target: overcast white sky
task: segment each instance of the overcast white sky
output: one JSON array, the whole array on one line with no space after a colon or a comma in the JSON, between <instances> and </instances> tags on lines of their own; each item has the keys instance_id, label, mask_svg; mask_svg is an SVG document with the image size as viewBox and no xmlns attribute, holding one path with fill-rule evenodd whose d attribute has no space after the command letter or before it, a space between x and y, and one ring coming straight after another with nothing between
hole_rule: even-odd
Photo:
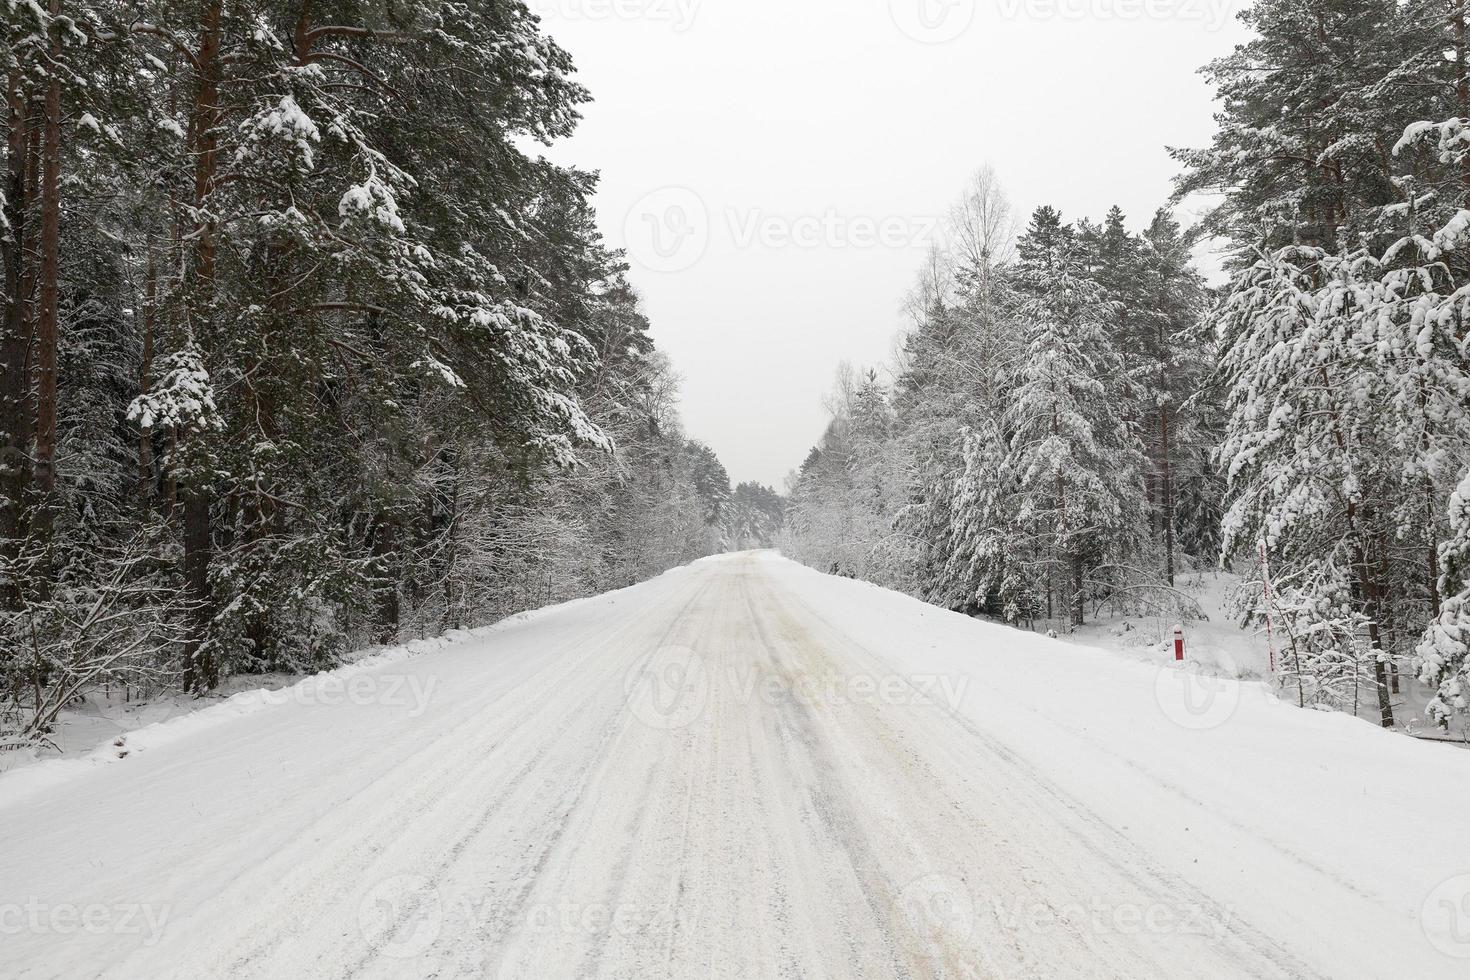
<instances>
[{"instance_id":1,"label":"overcast white sky","mask_svg":"<svg viewBox=\"0 0 1470 980\"><path fill-rule=\"evenodd\" d=\"M644 300L657 342L684 378L682 404L687 432L714 447L735 481L758 480L778 488L823 432L823 400L839 360L875 365L886 360L904 320L899 306L921 263L930 225L958 195L969 173L987 161L995 167L1021 217L1043 202L1060 208L1066 217L1099 216L1117 202L1138 228L1167 197L1175 169L1165 145L1204 145L1213 130L1211 94L1195 70L1245 37L1233 14L1243 0L528 0L549 33L571 51L594 100L577 135L547 155L602 173L598 218L610 245L630 248L632 281Z\"/></svg>"}]
</instances>

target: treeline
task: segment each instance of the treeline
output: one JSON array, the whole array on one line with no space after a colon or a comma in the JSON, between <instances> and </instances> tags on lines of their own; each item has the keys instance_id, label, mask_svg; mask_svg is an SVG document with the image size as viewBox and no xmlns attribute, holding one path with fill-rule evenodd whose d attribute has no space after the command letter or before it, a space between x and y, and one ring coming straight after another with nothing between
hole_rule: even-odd
<instances>
[{"instance_id":1,"label":"treeline","mask_svg":"<svg viewBox=\"0 0 1470 980\"><path fill-rule=\"evenodd\" d=\"M942 605L1033 626L1082 625L1100 598L1174 608L1191 601L1171 588L1181 557L1209 549L1217 536L1219 481L1208 460L1217 420L1203 397L1213 351L1199 325L1206 289L1190 265L1189 243L1167 211L1159 212L1143 235L1130 234L1116 208L1101 222L1068 223L1052 207L1037 208L1021 235L1013 235L1009 206L991 171L982 171L950 214L950 249L933 254L910 304L917 323L905 338L893 384L847 369L840 373L830 428L799 470L791 498L788 529L796 556L825 569L878 581Z\"/></svg>"},{"instance_id":2,"label":"treeline","mask_svg":"<svg viewBox=\"0 0 1470 980\"><path fill-rule=\"evenodd\" d=\"M729 481L712 451L683 437L674 408L675 378L653 344L618 257L599 241L589 203L594 176L550 163L530 148L569 135L589 94L572 80L572 63L521 2L437 2L74 0L0 0L6 33L0 437L0 728L19 739L43 738L57 711L91 684L209 689L230 673L327 667L352 647L481 623L519 608L627 584L720 547Z\"/></svg>"},{"instance_id":3,"label":"treeline","mask_svg":"<svg viewBox=\"0 0 1470 980\"><path fill-rule=\"evenodd\" d=\"M1367 672L1384 725L1393 723L1391 696L1400 667L1415 669L1439 692L1428 711L1441 721L1466 708L1464 606L1470 524L1464 509L1470 442L1470 380L1466 363L1465 288L1470 282L1470 254L1462 237L1470 224L1470 164L1463 137L1470 122L1470 66L1464 5L1378 0L1298 5L1268 0L1242 14L1257 38L1204 70L1221 96L1220 129L1210 149L1175 152L1186 168L1179 191L1210 190L1224 195L1204 226L1236 247L1235 280L1210 319L1222 346L1218 369L1227 423L1218 456L1230 479L1229 509L1221 526L1227 555L1265 547L1273 574L1292 669L1313 681L1302 694L1345 701Z\"/></svg>"},{"instance_id":4,"label":"treeline","mask_svg":"<svg viewBox=\"0 0 1470 980\"><path fill-rule=\"evenodd\" d=\"M727 533L728 545L734 550L744 550L776 547L784 527L786 500L770 487L754 482L742 482L735 487L725 511L724 527Z\"/></svg>"},{"instance_id":5,"label":"treeline","mask_svg":"<svg viewBox=\"0 0 1470 980\"><path fill-rule=\"evenodd\" d=\"M797 548L810 560L890 582L940 603L1023 619L1084 615L1085 601L1121 589L1167 585L1179 555L1237 562L1254 579L1241 598L1245 622L1259 627L1271 615L1293 698L1355 709L1365 699L1390 726L1399 671L1412 670L1438 691L1428 710L1441 723L1470 706L1470 379L1466 359L1470 264L1470 57L1464 4L1260 0L1240 15L1255 37L1204 70L1220 94L1219 130L1210 148L1172 151L1184 167L1175 198L1208 191L1216 203L1196 232L1216 236L1231 248L1231 284L1211 303L1184 258L1184 242L1166 215L1135 239L1110 221L1069 231L1041 208L1008 259L1003 234L975 236L988 194L970 193L955 225L956 254L938 257L897 383L849 385L824 443L801 471L795 504Z\"/></svg>"}]
</instances>

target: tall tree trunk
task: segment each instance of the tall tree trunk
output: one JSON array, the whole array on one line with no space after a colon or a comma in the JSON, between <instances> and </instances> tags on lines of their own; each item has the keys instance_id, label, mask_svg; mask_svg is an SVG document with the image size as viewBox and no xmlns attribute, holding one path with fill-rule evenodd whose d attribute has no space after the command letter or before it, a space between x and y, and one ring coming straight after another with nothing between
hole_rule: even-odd
<instances>
[{"instance_id":1,"label":"tall tree trunk","mask_svg":"<svg viewBox=\"0 0 1470 980\"><path fill-rule=\"evenodd\" d=\"M1054 489L1058 518L1058 522L1055 535L1055 561L1066 561L1071 547L1071 537L1068 526L1068 516L1064 476L1059 472L1054 475ZM1051 432L1053 436L1060 436L1060 423L1055 407L1057 399L1053 382L1053 408L1051 418ZM1079 600L1074 596L1073 600L1062 604L1075 626L1076 618L1075 603ZM1067 576L1063 575L1064 583Z\"/></svg>"},{"instance_id":2,"label":"tall tree trunk","mask_svg":"<svg viewBox=\"0 0 1470 980\"><path fill-rule=\"evenodd\" d=\"M1166 395L1159 407L1159 458L1157 466L1160 478L1161 518L1164 543L1166 580L1171 587L1175 584L1175 524L1172 470L1172 451L1171 428L1173 421L1169 408L1169 402ZM1156 347L1156 383L1159 393L1165 392L1168 368L1167 359L1169 336L1165 323L1161 320L1157 323L1155 339Z\"/></svg>"},{"instance_id":3,"label":"tall tree trunk","mask_svg":"<svg viewBox=\"0 0 1470 980\"><path fill-rule=\"evenodd\" d=\"M379 518L373 539L373 555L379 561L381 578L375 588L375 596L378 642L386 644L396 642L399 636L400 610L398 583L394 559L397 545L397 523L391 515L385 515Z\"/></svg>"},{"instance_id":4,"label":"tall tree trunk","mask_svg":"<svg viewBox=\"0 0 1470 980\"><path fill-rule=\"evenodd\" d=\"M201 17L199 48L194 58L197 81L190 132L195 164L194 207L203 216L194 230L194 244L187 297L190 328L202 349L207 345L214 295L215 244L213 224L206 211L216 176L220 114L219 101L222 0L210 0ZM184 566L186 587L194 613L193 631L185 649L186 687L199 691L216 686L219 675L218 664L207 643L213 617L213 603L208 579L212 556L211 495L203 474L190 474L187 487L183 488Z\"/></svg>"},{"instance_id":5,"label":"tall tree trunk","mask_svg":"<svg viewBox=\"0 0 1470 980\"><path fill-rule=\"evenodd\" d=\"M1171 587L1175 584L1175 522L1172 475L1170 430L1171 420L1168 403L1160 406L1160 436L1161 444L1160 467L1160 496L1164 543L1166 580Z\"/></svg>"},{"instance_id":6,"label":"tall tree trunk","mask_svg":"<svg viewBox=\"0 0 1470 980\"><path fill-rule=\"evenodd\" d=\"M445 626L449 629L458 629L462 627L461 608L465 590L458 589L458 542L457 530L460 517L460 477L458 455L454 454L449 460L452 471L450 476L451 488L448 503L449 513L446 531L445 611L446 615Z\"/></svg>"},{"instance_id":7,"label":"tall tree trunk","mask_svg":"<svg viewBox=\"0 0 1470 980\"><path fill-rule=\"evenodd\" d=\"M1394 728L1394 719L1379 621L1382 605L1370 568L1366 550L1358 534L1354 531L1353 555L1356 573L1354 587L1356 603L1368 618L1368 631L1381 725L1385 728ZM1348 506L1348 519L1351 526L1355 520L1354 507Z\"/></svg>"},{"instance_id":8,"label":"tall tree trunk","mask_svg":"<svg viewBox=\"0 0 1470 980\"><path fill-rule=\"evenodd\" d=\"M1055 559L1048 559L1046 566L1046 581L1045 585L1046 601L1046 618L1049 628L1054 616L1054 589L1053 584L1055 573Z\"/></svg>"},{"instance_id":9,"label":"tall tree trunk","mask_svg":"<svg viewBox=\"0 0 1470 980\"><path fill-rule=\"evenodd\" d=\"M1466 0L1450 0L1448 18L1450 37L1450 53L1455 71L1454 99L1456 114L1460 119L1470 118L1470 63L1470 46L1467 42L1467 21L1465 8ZM1459 178L1462 195L1460 207L1470 209L1470 155L1461 158ZM1462 274L1470 277L1470 258L1467 258Z\"/></svg>"},{"instance_id":10,"label":"tall tree trunk","mask_svg":"<svg viewBox=\"0 0 1470 980\"><path fill-rule=\"evenodd\" d=\"M35 530L49 554L55 507L55 461L57 446L57 354L59 331L60 174L61 162L61 83L57 66L60 59L60 43L54 27L50 47L52 61L44 103L41 170L41 244L36 366L36 422L34 471L38 502ZM54 18L61 13L61 0L50 0L50 12Z\"/></svg>"},{"instance_id":11,"label":"tall tree trunk","mask_svg":"<svg viewBox=\"0 0 1470 980\"><path fill-rule=\"evenodd\" d=\"M1449 21L1451 30L1453 58L1455 67L1455 101L1458 115L1461 119L1470 118L1470 64L1466 64L1470 56L1470 47L1467 43L1467 22L1465 10L1465 0L1451 0ZM1463 191L1461 207L1470 208L1470 157L1462 159L1460 165L1460 180Z\"/></svg>"},{"instance_id":12,"label":"tall tree trunk","mask_svg":"<svg viewBox=\"0 0 1470 980\"><path fill-rule=\"evenodd\" d=\"M184 527L183 531L185 587L192 604L193 634L186 646L183 683L185 690L198 693L216 687L219 681L218 660L208 646L207 639L213 616L213 608L210 599L209 575L212 547L209 495L190 486L184 493L183 514Z\"/></svg>"},{"instance_id":13,"label":"tall tree trunk","mask_svg":"<svg viewBox=\"0 0 1470 980\"><path fill-rule=\"evenodd\" d=\"M25 285L29 146L27 103L22 90L19 70L8 77L6 99L6 144L8 159L5 190L5 217L8 228L2 243L5 297L3 342L0 346L0 428L4 439L0 446L0 541L5 559L16 560L27 532L25 503L31 470L29 456L32 417L29 408L30 355L32 340ZM15 608L20 604L21 586L15 575L5 575L0 590L0 608Z\"/></svg>"},{"instance_id":14,"label":"tall tree trunk","mask_svg":"<svg viewBox=\"0 0 1470 980\"><path fill-rule=\"evenodd\" d=\"M1363 613L1368 620L1369 640L1374 659L1374 670L1382 728L1393 728L1394 720L1385 667L1382 657L1383 649L1379 626L1380 606L1368 560L1357 505L1349 502L1345 511L1346 532L1352 544L1354 567L1354 578L1351 588L1354 609ZM1328 410L1333 422L1332 430L1334 442L1340 453L1347 455L1347 444L1338 412L1334 408ZM1324 387L1331 391L1330 375L1323 365L1317 370Z\"/></svg>"},{"instance_id":15,"label":"tall tree trunk","mask_svg":"<svg viewBox=\"0 0 1470 980\"><path fill-rule=\"evenodd\" d=\"M1440 580L1441 576L1438 544L1435 532L1435 513L1437 500L1432 495L1426 497L1426 565L1427 591L1430 602L1431 619L1438 619L1442 611L1442 598L1440 588Z\"/></svg>"},{"instance_id":16,"label":"tall tree trunk","mask_svg":"<svg viewBox=\"0 0 1470 980\"><path fill-rule=\"evenodd\" d=\"M150 392L152 385L152 367L157 321L157 280L156 257L151 236L148 244L143 323L141 342L141 359L139 375L139 391L145 393ZM154 486L152 432L140 431L138 446L138 492L143 508L147 508L153 496Z\"/></svg>"},{"instance_id":17,"label":"tall tree trunk","mask_svg":"<svg viewBox=\"0 0 1470 980\"><path fill-rule=\"evenodd\" d=\"M1081 556L1074 554L1072 560L1073 584L1074 590L1072 608L1072 626L1084 626L1085 612L1084 581L1084 564Z\"/></svg>"},{"instance_id":18,"label":"tall tree trunk","mask_svg":"<svg viewBox=\"0 0 1470 980\"><path fill-rule=\"evenodd\" d=\"M1369 628L1370 642L1375 654L1374 663L1374 675L1377 692L1381 728L1392 729L1395 724L1387 668L1382 657L1382 648L1377 623L1372 623Z\"/></svg>"}]
</instances>

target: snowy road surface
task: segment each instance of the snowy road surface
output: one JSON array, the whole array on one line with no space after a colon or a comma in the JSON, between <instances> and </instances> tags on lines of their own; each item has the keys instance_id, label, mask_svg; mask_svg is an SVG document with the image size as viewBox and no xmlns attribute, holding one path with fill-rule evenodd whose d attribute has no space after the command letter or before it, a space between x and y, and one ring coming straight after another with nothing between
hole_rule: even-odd
<instances>
[{"instance_id":1,"label":"snowy road surface","mask_svg":"<svg viewBox=\"0 0 1470 980\"><path fill-rule=\"evenodd\" d=\"M227 705L135 736L125 757L40 765L0 778L0 977L930 977L1470 977L1470 754L1273 702L1258 685L1217 682L969 620L860 583L820 575L766 553L709 559L631 589L538 613L436 651L354 672L245 712Z\"/></svg>"}]
</instances>

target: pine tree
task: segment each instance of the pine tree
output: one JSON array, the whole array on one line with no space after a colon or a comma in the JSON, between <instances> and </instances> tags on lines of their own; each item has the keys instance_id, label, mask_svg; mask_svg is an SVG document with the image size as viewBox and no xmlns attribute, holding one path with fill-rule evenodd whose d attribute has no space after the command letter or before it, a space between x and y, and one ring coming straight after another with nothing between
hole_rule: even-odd
<instances>
[{"instance_id":1,"label":"pine tree","mask_svg":"<svg viewBox=\"0 0 1470 980\"><path fill-rule=\"evenodd\" d=\"M1403 92L1386 101L1376 87L1402 63L1405 52L1400 39L1405 26L1399 6L1390 0L1310 0L1306 3L1264 0L1241 11L1239 18L1255 33L1251 40L1202 69L1222 104L1211 148L1173 151L1187 170L1179 179L1176 198L1201 190L1223 195L1206 217L1204 228L1236 245L1248 265L1250 247L1268 251L1296 243L1333 250L1373 231L1374 211L1398 199L1386 161L1399 132L1391 117L1408 103Z\"/></svg>"},{"instance_id":2,"label":"pine tree","mask_svg":"<svg viewBox=\"0 0 1470 980\"><path fill-rule=\"evenodd\" d=\"M0 4L6 36L6 170L0 237L5 286L0 395L0 724L39 738L77 686L107 681L207 690L230 672L320 669L354 646L483 621L529 605L627 583L718 548L726 479L714 454L687 442L672 406L673 374L655 349L618 257L602 245L591 206L595 176L552 163L531 148L570 135L589 94L572 79L572 62L523 3L365 5L338 0L279 5L52 0Z\"/></svg>"},{"instance_id":3,"label":"pine tree","mask_svg":"<svg viewBox=\"0 0 1470 980\"><path fill-rule=\"evenodd\" d=\"M1022 353L1014 378L1013 403L1006 417L1011 463L1020 487L1019 522L1047 526L1049 538L1038 557L1048 594L1048 617L1065 608L1073 625L1083 623L1091 571L1131 551L1134 543L1127 516L1141 511L1140 455L1135 435L1116 410L1114 398L1122 379L1122 362L1107 331L1101 289L1087 274L1076 235L1052 208L1039 207L1019 245L1017 317L1022 334Z\"/></svg>"}]
</instances>

